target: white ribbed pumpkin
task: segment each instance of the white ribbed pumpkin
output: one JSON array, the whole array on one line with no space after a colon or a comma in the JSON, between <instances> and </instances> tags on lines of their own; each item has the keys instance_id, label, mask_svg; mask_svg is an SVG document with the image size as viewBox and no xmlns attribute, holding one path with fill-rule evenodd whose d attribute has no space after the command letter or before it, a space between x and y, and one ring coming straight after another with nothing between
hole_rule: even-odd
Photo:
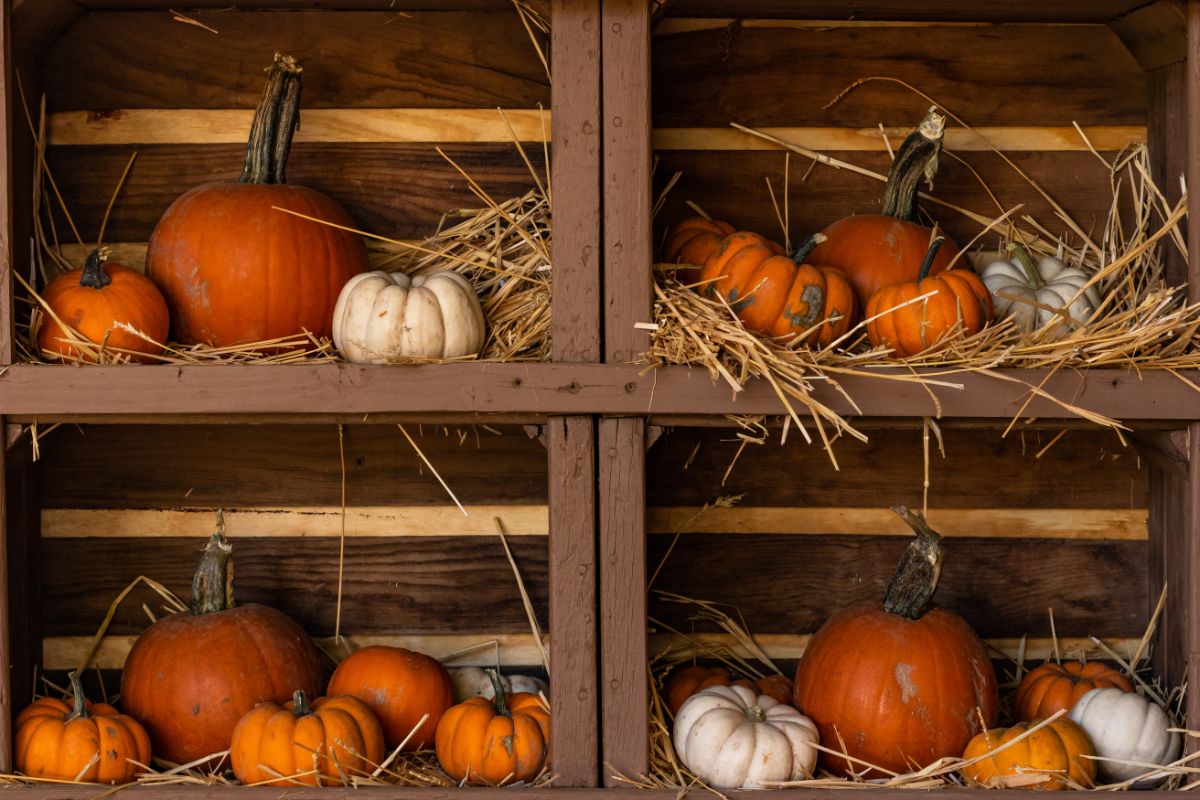
<instances>
[{"instance_id":1,"label":"white ribbed pumpkin","mask_svg":"<svg viewBox=\"0 0 1200 800\"><path fill-rule=\"evenodd\" d=\"M420 276L375 271L356 275L342 289L335 307L332 324L333 341L344 359L359 363L388 363L414 358L448 359L478 354L483 345L485 328L484 318L475 290L462 275L447 271Z\"/></svg>"},{"instance_id":2,"label":"white ribbed pumpkin","mask_svg":"<svg viewBox=\"0 0 1200 800\"><path fill-rule=\"evenodd\" d=\"M675 720L673 738L676 752L685 766L715 789L759 788L776 782L811 778L819 754L814 746L820 738L815 724L797 710L742 686L715 686L692 695L680 708Z\"/></svg>"},{"instance_id":3,"label":"white ribbed pumpkin","mask_svg":"<svg viewBox=\"0 0 1200 800\"><path fill-rule=\"evenodd\" d=\"M491 700L495 695L495 690L487 671L478 667L463 667L449 670L455 693L455 700L460 703L472 697L481 697ZM534 694L541 692L548 694L548 684L539 677L523 675L500 675L499 680L507 693L524 692Z\"/></svg>"},{"instance_id":4,"label":"white ribbed pumpkin","mask_svg":"<svg viewBox=\"0 0 1200 800\"><path fill-rule=\"evenodd\" d=\"M1171 722L1161 707L1138 694L1126 692L1117 688L1092 689L1082 696L1068 715L1088 733L1100 758L1146 765L1162 765L1170 763L1179 756L1180 735L1170 732ZM1150 772L1153 768L1102 760L1097 762L1100 772L1106 779L1119 782L1132 779Z\"/></svg>"},{"instance_id":5,"label":"white ribbed pumpkin","mask_svg":"<svg viewBox=\"0 0 1200 800\"><path fill-rule=\"evenodd\" d=\"M1073 328L1055 309L1061 309L1078 323L1088 322L1101 302L1100 294L1094 285L1080 291L1091 278L1079 268L1069 267L1057 258L1044 257L1035 265L1026 250L1018 245L1009 245L1013 256L1010 260L993 262L982 270L981 277L992 296L994 315L997 320L1012 316L1019 329L1028 332L1039 328L1054 320L1060 322L1054 333L1055 338L1063 338L1072 332Z\"/></svg>"}]
</instances>

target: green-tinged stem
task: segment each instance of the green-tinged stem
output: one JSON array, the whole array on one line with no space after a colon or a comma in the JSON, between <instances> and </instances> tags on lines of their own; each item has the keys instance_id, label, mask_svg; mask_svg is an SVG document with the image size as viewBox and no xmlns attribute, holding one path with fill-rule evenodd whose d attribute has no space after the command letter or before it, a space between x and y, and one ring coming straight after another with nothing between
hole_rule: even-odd
<instances>
[{"instance_id":1,"label":"green-tinged stem","mask_svg":"<svg viewBox=\"0 0 1200 800\"><path fill-rule=\"evenodd\" d=\"M194 576L190 609L192 614L197 616L226 610L234 607L232 546L226 541L224 533L225 529L222 509L217 511L216 528L206 546Z\"/></svg>"},{"instance_id":2,"label":"green-tinged stem","mask_svg":"<svg viewBox=\"0 0 1200 800\"><path fill-rule=\"evenodd\" d=\"M917 200L918 188L922 177L931 180L937 168L937 161L943 142L946 117L933 106L917 129L910 133L896 153L889 174L884 195L883 214L904 220L915 221L917 217Z\"/></svg>"},{"instance_id":3,"label":"green-tinged stem","mask_svg":"<svg viewBox=\"0 0 1200 800\"><path fill-rule=\"evenodd\" d=\"M945 237L937 236L931 242L921 266L918 276L918 282L925 279L928 275L938 252L945 241Z\"/></svg>"},{"instance_id":4,"label":"green-tinged stem","mask_svg":"<svg viewBox=\"0 0 1200 800\"><path fill-rule=\"evenodd\" d=\"M497 713L504 716L511 716L507 703L506 695L497 670L489 669L486 672L492 684L495 694L494 703Z\"/></svg>"},{"instance_id":5,"label":"green-tinged stem","mask_svg":"<svg viewBox=\"0 0 1200 800\"><path fill-rule=\"evenodd\" d=\"M104 267L109 255L108 248L96 248L87 257L80 280L80 286L88 287L101 290L112 282Z\"/></svg>"},{"instance_id":6,"label":"green-tinged stem","mask_svg":"<svg viewBox=\"0 0 1200 800\"><path fill-rule=\"evenodd\" d=\"M761 723L765 721L766 716L762 708L757 705L747 707L745 714L747 721L754 723Z\"/></svg>"},{"instance_id":7,"label":"green-tinged stem","mask_svg":"<svg viewBox=\"0 0 1200 800\"><path fill-rule=\"evenodd\" d=\"M1011 242L1007 247L1009 253L1015 255L1026 273L1030 286L1035 290L1043 288L1046 284L1039 272L1036 265L1027 249L1019 243L1015 242Z\"/></svg>"},{"instance_id":8,"label":"green-tinged stem","mask_svg":"<svg viewBox=\"0 0 1200 800\"><path fill-rule=\"evenodd\" d=\"M73 707L71 719L89 716L86 709L86 699L77 671L71 671L68 676L73 695Z\"/></svg>"},{"instance_id":9,"label":"green-tinged stem","mask_svg":"<svg viewBox=\"0 0 1200 800\"><path fill-rule=\"evenodd\" d=\"M931 529L922 515L903 506L898 506L891 509L906 522L916 535L917 539L909 545L888 586L884 601L884 607L886 611L914 620L921 617L936 591L944 556L944 548L941 535Z\"/></svg>"},{"instance_id":10,"label":"green-tinged stem","mask_svg":"<svg viewBox=\"0 0 1200 800\"><path fill-rule=\"evenodd\" d=\"M282 183L291 141L298 123L300 91L300 68L293 57L276 53L273 65L267 68L268 78L266 88L255 112L248 143L246 159L240 182L256 184Z\"/></svg>"},{"instance_id":11,"label":"green-tinged stem","mask_svg":"<svg viewBox=\"0 0 1200 800\"><path fill-rule=\"evenodd\" d=\"M822 233L816 233L806 239L794 253L792 257L795 264L803 264L812 250L826 241L828 237Z\"/></svg>"}]
</instances>

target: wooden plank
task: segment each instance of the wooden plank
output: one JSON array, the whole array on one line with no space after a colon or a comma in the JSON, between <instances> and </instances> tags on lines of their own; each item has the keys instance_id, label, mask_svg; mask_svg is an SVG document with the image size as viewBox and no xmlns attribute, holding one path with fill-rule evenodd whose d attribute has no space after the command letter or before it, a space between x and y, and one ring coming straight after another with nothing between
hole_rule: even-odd
<instances>
[{"instance_id":1,"label":"wooden plank","mask_svg":"<svg viewBox=\"0 0 1200 800\"><path fill-rule=\"evenodd\" d=\"M1088 23L1105 22L1142 4L1143 0L1093 0L1084 4L1074 0L1009 0L1003 3L986 0L948 3L923 0L859 0L851 6L837 0L739 0L735 8L743 17L796 18L827 20L840 20L850 18L858 20L984 21L1052 23L1065 22ZM681 17L718 17L727 15L731 7L729 0L673 0L666 6L669 15Z\"/></svg>"},{"instance_id":2,"label":"wooden plank","mask_svg":"<svg viewBox=\"0 0 1200 800\"><path fill-rule=\"evenodd\" d=\"M0 771L7 773L12 771L12 754L13 750L12 721L15 713L12 674L15 661L12 616L17 610L11 604L8 591L0 592ZM10 522L9 502L8 447L0 448L0 573L7 587L10 578L9 539L13 532L9 529ZM0 2L0 24L7 28L8 2ZM0 425L5 422L0 415Z\"/></svg>"},{"instance_id":3,"label":"wooden plank","mask_svg":"<svg viewBox=\"0 0 1200 800\"><path fill-rule=\"evenodd\" d=\"M645 715L648 694L646 622L646 538L645 423L641 418L601 419L599 448L600 478L601 677L602 709L601 727L605 785L613 785L612 772L633 776L647 773L649 762Z\"/></svg>"},{"instance_id":4,"label":"wooden plank","mask_svg":"<svg viewBox=\"0 0 1200 800\"><path fill-rule=\"evenodd\" d=\"M110 249L109 262L122 264L140 272L145 273L145 262L148 245L146 241L140 242L111 242L104 245ZM92 244L83 245L77 244L62 244L59 251L70 263L82 265L90 253L94 248ZM383 269L395 266L394 252L368 246L368 260L372 268ZM420 245L421 241L407 240L408 244Z\"/></svg>"},{"instance_id":5,"label":"wooden plank","mask_svg":"<svg viewBox=\"0 0 1200 800\"><path fill-rule=\"evenodd\" d=\"M982 636L1013 637L1049 634L1047 609L1053 608L1057 633L1064 636L1141 637L1148 622L1147 565L1148 545L1144 542L1095 542L1045 539L1012 541L964 538L950 541L936 599L939 605L960 612ZM812 633L833 611L864 599L881 598L907 542L893 537L843 536L808 536L798 542L783 536L696 534L679 537L655 584L655 588L693 598L722 601L739 610L749 630L766 633ZM650 615L683 631L692 630L689 606L665 602L652 595ZM675 537L653 534L648 543L648 569L653 573Z\"/></svg>"},{"instance_id":6,"label":"wooden plank","mask_svg":"<svg viewBox=\"0 0 1200 800\"><path fill-rule=\"evenodd\" d=\"M1183 528L1186 541L1187 580L1175 594L1182 602L1173 603L1167 608L1168 613L1174 611L1186 620L1187 642L1187 668L1186 677L1188 684L1195 685L1195 681L1200 680L1200 601L1196 596L1196 588L1200 581L1200 423L1193 422L1189 427L1189 470L1182 497L1185 513ZM1200 718L1200 702L1193 696L1188 696L1186 710L1189 719ZM1194 743L1189 743L1189 748L1195 748ZM1195 28L1191 28L1192 33L1197 32Z\"/></svg>"},{"instance_id":7,"label":"wooden plank","mask_svg":"<svg viewBox=\"0 0 1200 800\"><path fill-rule=\"evenodd\" d=\"M0 3L0 57L4 66L0 71L0 111L3 115L3 124L0 128L0 367L13 363L15 354L15 281L12 275L18 264L18 243L21 235L16 228L15 208L26 199L16 194L18 184L15 176L20 169L14 160L14 131L16 109L18 105L12 81L16 62L11 31L11 2ZM0 742L0 750L7 751L7 738Z\"/></svg>"},{"instance_id":8,"label":"wooden plank","mask_svg":"<svg viewBox=\"0 0 1200 800\"><path fill-rule=\"evenodd\" d=\"M1183 191L1183 178L1187 170L1188 150L1188 118L1179 110L1187 105L1187 69L1185 63L1176 63L1148 71L1147 76L1149 101L1148 116L1148 145L1153 178L1170 205L1177 203ZM1165 277L1170 286L1181 285L1187 281L1187 257L1174 246L1163 247Z\"/></svg>"},{"instance_id":9,"label":"wooden plank","mask_svg":"<svg viewBox=\"0 0 1200 800\"><path fill-rule=\"evenodd\" d=\"M1184 107L1187 115L1186 141L1187 145L1186 184L1190 187L1200 186L1200 4L1193 0L1188 0L1187 11L1187 27L1188 55L1186 66L1185 95ZM1200 302L1200 247L1193 246L1189 250L1188 272L1189 302ZM1187 240L1193 243L1200 242L1200 193L1193 189L1188 196Z\"/></svg>"},{"instance_id":10,"label":"wooden plank","mask_svg":"<svg viewBox=\"0 0 1200 800\"><path fill-rule=\"evenodd\" d=\"M554 78L551 97L557 120L551 186L554 209L552 322L551 355L552 361L591 362L601 361L600 274L601 270L600 195L600 10L598 0L553 0L551 6L554 23L551 68Z\"/></svg>"},{"instance_id":11,"label":"wooden plank","mask_svg":"<svg viewBox=\"0 0 1200 800\"><path fill-rule=\"evenodd\" d=\"M1185 61L1187 56L1187 38L1185 3L1180 0L1159 0L1135 9L1113 20L1110 25L1143 68L1148 71L1168 65Z\"/></svg>"},{"instance_id":12,"label":"wooden plank","mask_svg":"<svg viewBox=\"0 0 1200 800\"><path fill-rule=\"evenodd\" d=\"M127 108L254 108L263 90L262 70L276 51L294 54L304 67L304 108L532 108L550 105L549 80L519 17L509 6L497 12L426 12L422 13L301 11L285 14L257 11L203 14L196 17L220 33L178 21L173 14L119 11L87 14L42 59L49 110L107 110Z\"/></svg>"},{"instance_id":13,"label":"wooden plank","mask_svg":"<svg viewBox=\"0 0 1200 800\"><path fill-rule=\"evenodd\" d=\"M595 786L599 775L598 752L598 721L596 583L596 463L594 422L589 417L555 417L547 425L547 448L549 457L551 530L549 540L549 563L550 600L549 634L554 646L551 652L551 702L555 719L551 737L557 786Z\"/></svg>"},{"instance_id":14,"label":"wooden plank","mask_svg":"<svg viewBox=\"0 0 1200 800\"><path fill-rule=\"evenodd\" d=\"M36 682L34 666L41 662L42 617L41 572L39 529L40 511L37 490L37 475L38 465L27 459L14 459L10 450L6 468L0 474L7 481L7 502L6 536L8 551L8 571L4 577L8 606L11 611L8 628L11 672L11 697L18 701L31 696Z\"/></svg>"},{"instance_id":15,"label":"wooden plank","mask_svg":"<svg viewBox=\"0 0 1200 800\"><path fill-rule=\"evenodd\" d=\"M647 267L652 248L651 228L650 69L650 6L640 0L604 0L604 108L606 120L604 162L605 296L605 362L632 362L648 347L648 333L635 327L638 322L651 322L652 274Z\"/></svg>"},{"instance_id":16,"label":"wooden plank","mask_svg":"<svg viewBox=\"0 0 1200 800\"><path fill-rule=\"evenodd\" d=\"M1186 645L1190 586L1190 559L1188 555L1187 476L1155 465L1150 470L1151 503L1149 520L1150 542L1148 565L1148 602L1156 603L1164 587L1168 589L1168 600L1156 633L1152 656L1156 675L1162 676L1166 684L1172 686L1181 685L1187 676L1188 653Z\"/></svg>"}]
</instances>

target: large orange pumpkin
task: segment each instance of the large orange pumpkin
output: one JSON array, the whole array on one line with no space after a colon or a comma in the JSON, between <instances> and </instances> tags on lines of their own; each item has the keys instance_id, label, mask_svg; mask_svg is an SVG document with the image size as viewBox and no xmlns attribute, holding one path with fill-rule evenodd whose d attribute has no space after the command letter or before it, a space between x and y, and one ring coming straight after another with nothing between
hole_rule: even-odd
<instances>
[{"instance_id":1,"label":"large orange pumpkin","mask_svg":"<svg viewBox=\"0 0 1200 800\"><path fill-rule=\"evenodd\" d=\"M505 694L497 679L494 701L477 696L449 709L438 724L436 735L436 750L439 761L446 773L456 780L491 785L533 780L550 762L550 714L537 696L529 693Z\"/></svg>"},{"instance_id":2,"label":"large orange pumpkin","mask_svg":"<svg viewBox=\"0 0 1200 800\"><path fill-rule=\"evenodd\" d=\"M882 213L854 215L834 222L823 231L825 239L810 255L813 263L840 268L850 277L862 306L882 287L916 279L931 238L931 230L917 222L917 193L922 177L935 171L944 136L945 117L932 107L920 125L898 149L890 169L884 195ZM960 249L951 242L929 267L929 274L935 274L951 267L951 256Z\"/></svg>"},{"instance_id":3,"label":"large orange pumpkin","mask_svg":"<svg viewBox=\"0 0 1200 800\"><path fill-rule=\"evenodd\" d=\"M108 248L98 248L90 253L83 267L64 274L51 281L41 297L58 318L82 337L114 354L127 354L134 361L152 362L162 347L117 326L121 323L132 327L161 345L167 341L169 320L167 305L161 293L150 279L124 265L108 262ZM53 316L47 314L38 333L38 348L44 354L91 361L96 360L69 343L66 333Z\"/></svg>"},{"instance_id":4,"label":"large orange pumpkin","mask_svg":"<svg viewBox=\"0 0 1200 800\"><path fill-rule=\"evenodd\" d=\"M693 265L690 269L679 268L675 274L676 279L685 284L698 280L703 266L710 257L716 253L725 237L734 233L736 229L727 222L697 216L684 219L669 229L663 245L661 260L666 263L674 264Z\"/></svg>"},{"instance_id":5,"label":"large orange pumpkin","mask_svg":"<svg viewBox=\"0 0 1200 800\"><path fill-rule=\"evenodd\" d=\"M832 772L864 772L866 764L899 773L927 766L942 757L959 756L972 736L980 729L980 720L993 725L999 708L996 677L984 643L964 620L948 610L926 607L936 588L942 561L941 537L917 515L902 507L894 508L918 534L894 574L883 603L872 601L852 606L832 616L811 639L798 666L795 681L795 706L818 725L823 747L844 752L855 761L823 752L820 762Z\"/></svg>"},{"instance_id":6,"label":"large orange pumpkin","mask_svg":"<svg viewBox=\"0 0 1200 800\"><path fill-rule=\"evenodd\" d=\"M217 527L205 549L193 582L191 609L159 619L138 638L126 659L121 682L121 705L146 725L158 756L174 763L189 762L228 749L233 728L241 717L260 702L285 703L298 687L310 695L318 694L324 677L318 649L301 627L279 610L256 604L235 605L232 589L231 547L225 539L223 521L219 513Z\"/></svg>"},{"instance_id":7,"label":"large orange pumpkin","mask_svg":"<svg viewBox=\"0 0 1200 800\"><path fill-rule=\"evenodd\" d=\"M116 784L129 782L150 763L151 745L146 731L134 718L120 714L111 705L93 704L86 700L77 673L71 672L69 677L74 697L70 704L62 700L46 698L36 700L19 714L15 721L14 764L18 772L31 777L58 780Z\"/></svg>"},{"instance_id":8,"label":"large orange pumpkin","mask_svg":"<svg viewBox=\"0 0 1200 800\"><path fill-rule=\"evenodd\" d=\"M160 285L170 306L175 339L185 343L203 343L219 347L286 337L306 331L329 337L333 309L342 286L354 275L367 270L366 249L357 235L280 211L278 207L351 228L351 218L334 200L312 189L284 184L287 155L299 115L300 68L291 57L277 55L252 125L245 169L239 181L206 184L184 194L169 207L151 235L147 257L147 273Z\"/></svg>"},{"instance_id":9,"label":"large orange pumpkin","mask_svg":"<svg viewBox=\"0 0 1200 800\"><path fill-rule=\"evenodd\" d=\"M713 686L742 685L755 691L756 695L766 695L780 703L788 704L792 702L793 686L791 680L782 675L772 674L752 682L745 678L735 680L728 670L722 667L709 667L697 665L690 665L672 673L665 685L663 695L670 713L674 716L686 700L694 694Z\"/></svg>"},{"instance_id":10,"label":"large orange pumpkin","mask_svg":"<svg viewBox=\"0 0 1200 800\"><path fill-rule=\"evenodd\" d=\"M367 704L380 720L388 749L393 749L405 742L404 751L421 750L433 740L439 721L454 702L453 684L448 672L441 663L427 655L402 648L377 645L358 649L338 665L329 683L328 695L353 695Z\"/></svg>"},{"instance_id":11,"label":"large orange pumpkin","mask_svg":"<svg viewBox=\"0 0 1200 800\"><path fill-rule=\"evenodd\" d=\"M1133 685L1123 673L1097 661L1085 663L1076 661L1065 664L1047 663L1032 670L1023 677L1017 689L1015 701L1015 715L1018 720L1025 721L1050 717L1059 710L1070 711L1078 700L1094 688L1118 688L1126 692L1134 691Z\"/></svg>"},{"instance_id":12,"label":"large orange pumpkin","mask_svg":"<svg viewBox=\"0 0 1200 800\"><path fill-rule=\"evenodd\" d=\"M1056 790L1069 788L1073 785L1089 788L1095 783L1097 763L1086 757L1096 755L1093 744L1085 731L1076 723L1064 717L1048 723L1014 744L1008 744L1036 726L1038 722L1021 722L1010 728L980 732L970 741L963 755L964 760L981 759L962 769L963 776L976 783L1009 788ZM1007 744L1005 749L993 755L987 754Z\"/></svg>"},{"instance_id":13,"label":"large orange pumpkin","mask_svg":"<svg viewBox=\"0 0 1200 800\"><path fill-rule=\"evenodd\" d=\"M261 703L241 718L233 731L230 752L231 765L237 779L244 784L289 785L339 785L345 783L348 776L368 775L384 761L385 747L380 723L367 706L356 698L348 696L322 697L308 703L304 692L296 691L292 702L282 707L274 703Z\"/></svg>"}]
</instances>

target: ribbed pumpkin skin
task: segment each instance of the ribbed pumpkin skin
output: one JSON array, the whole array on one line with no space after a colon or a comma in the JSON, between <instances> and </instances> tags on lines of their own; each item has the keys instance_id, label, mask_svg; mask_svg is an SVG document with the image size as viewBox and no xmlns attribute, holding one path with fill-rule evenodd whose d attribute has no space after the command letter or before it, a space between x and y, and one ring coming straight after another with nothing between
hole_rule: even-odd
<instances>
[{"instance_id":1,"label":"ribbed pumpkin skin","mask_svg":"<svg viewBox=\"0 0 1200 800\"><path fill-rule=\"evenodd\" d=\"M230 183L211 183L188 191L170 206L151 235L147 258L147 273L161 287L170 308L175 340L188 344L203 343L219 347L296 335L305 330L319 336L330 336L333 309L342 286L354 275L367 270L366 250L358 236L272 209L276 206L352 228L354 222L334 200L302 185Z\"/></svg>"},{"instance_id":2,"label":"ribbed pumpkin skin","mask_svg":"<svg viewBox=\"0 0 1200 800\"><path fill-rule=\"evenodd\" d=\"M472 698L449 709L437 727L436 746L438 759L445 771L456 780L493 785L532 780L549 764L550 715L537 696L526 693L505 695L510 716L500 715L492 702L481 697Z\"/></svg>"},{"instance_id":3,"label":"ribbed pumpkin skin","mask_svg":"<svg viewBox=\"0 0 1200 800\"><path fill-rule=\"evenodd\" d=\"M140 636L129 653L122 675L121 692L123 709L143 722L149 732L158 756L174 763L185 763L227 749L236 722L259 702L285 703L298 688L315 697L322 686L323 672L317 647L299 625L278 610L255 604L244 604L227 610L196 616L184 611L158 620Z\"/></svg>"},{"instance_id":4,"label":"ribbed pumpkin skin","mask_svg":"<svg viewBox=\"0 0 1200 800\"><path fill-rule=\"evenodd\" d=\"M1081 697L1091 690L1098 688L1117 688L1128 693L1134 691L1132 684L1124 674L1100 662L1083 663L1076 661L1063 664L1048 663L1035 668L1025 675L1017 689L1015 701L1015 711L1017 719L1023 721L1048 718L1061 709L1069 711Z\"/></svg>"},{"instance_id":5,"label":"ribbed pumpkin skin","mask_svg":"<svg viewBox=\"0 0 1200 800\"><path fill-rule=\"evenodd\" d=\"M100 289L79 285L84 269L78 268L58 277L49 284L42 294L43 299L66 324L95 344L105 343L113 351L132 351L131 360L147 363L156 362L151 356L162 352L160 348L133 334L114 327L117 322L126 323L160 344L167 342L169 321L167 305L162 295L151 280L126 266L109 262L101 266L112 282ZM38 348L44 352L57 353L68 359L92 360L64 341L66 335L62 328L50 315L45 315L38 336Z\"/></svg>"},{"instance_id":6,"label":"ribbed pumpkin skin","mask_svg":"<svg viewBox=\"0 0 1200 800\"><path fill-rule=\"evenodd\" d=\"M386 745L390 749L399 746L427 713L429 717L405 744L405 751L417 751L432 742L440 720L454 702L453 684L447 670L436 660L424 654L402 648L378 645L360 648L339 664L330 681L328 695L352 695L363 701L379 719L383 729Z\"/></svg>"},{"instance_id":7,"label":"ribbed pumpkin skin","mask_svg":"<svg viewBox=\"0 0 1200 800\"><path fill-rule=\"evenodd\" d=\"M793 688L792 681L784 676L776 674L769 675L753 682L743 678L735 681L727 669L720 667L708 667L697 665L691 665L673 672L664 687L663 697L671 714L675 715L686 700L693 695L712 686L742 685L760 695L766 695L780 703L788 705L792 703Z\"/></svg>"},{"instance_id":8,"label":"ribbed pumpkin skin","mask_svg":"<svg viewBox=\"0 0 1200 800\"><path fill-rule=\"evenodd\" d=\"M961 315L963 336L978 333L992 318L992 306L989 290L971 270L948 270L919 281L914 280L885 287L873 295L867 305L865 314L868 319L882 315L867 324L868 336L873 345L891 347L896 357L909 357L923 352L956 327ZM904 303L931 292L937 293L927 299L899 307Z\"/></svg>"},{"instance_id":9,"label":"ribbed pumpkin skin","mask_svg":"<svg viewBox=\"0 0 1200 800\"><path fill-rule=\"evenodd\" d=\"M818 725L823 746L839 750L843 740L848 754L882 768L903 773L929 764L943 756L959 756L972 736L980 729L978 706L987 725L994 724L999 707L994 669L982 641L966 622L948 610L934 608L915 621L885 611L880 602L866 602L849 607L830 618L811 639L796 670L794 705ZM847 771L847 760L822 753L821 764L835 774ZM861 764L850 764L855 771L863 769Z\"/></svg>"},{"instance_id":10,"label":"ribbed pumpkin skin","mask_svg":"<svg viewBox=\"0 0 1200 800\"><path fill-rule=\"evenodd\" d=\"M230 752L231 765L235 775L242 784L289 785L342 785L346 776L370 774L384 760L386 753L380 724L368 707L356 698L347 696L316 698L311 705L312 712L297 718L293 702L282 707L274 703L261 703L241 718L233 731Z\"/></svg>"},{"instance_id":11,"label":"ribbed pumpkin skin","mask_svg":"<svg viewBox=\"0 0 1200 800\"><path fill-rule=\"evenodd\" d=\"M110 784L119 784L131 782L142 768L130 761L149 766L151 751L150 740L144 728L132 717L119 714L111 705L86 703L90 716L69 719L74 709L62 700L43 698L35 701L18 715L14 725L14 763L17 771L31 777ZM97 762L84 769L99 751Z\"/></svg>"},{"instance_id":12,"label":"ribbed pumpkin skin","mask_svg":"<svg viewBox=\"0 0 1200 800\"><path fill-rule=\"evenodd\" d=\"M735 228L727 222L696 217L683 219L668 231L662 250L662 262L695 265L695 269L681 269L676 271L675 277L682 283L691 283L698 279L701 272L701 268L712 255L716 253L725 237L735 232Z\"/></svg>"},{"instance_id":13,"label":"ribbed pumpkin skin","mask_svg":"<svg viewBox=\"0 0 1200 800\"><path fill-rule=\"evenodd\" d=\"M976 783L1005 786L1004 776L1015 777L1043 772L1052 773L1036 783L1013 782L1009 788L1052 790L1068 789L1073 784L1085 787L1094 786L1096 775L1096 762L1084 757L1096 755L1092 743L1085 731L1077 724L1064 717L1046 725L1015 744L962 770L963 776ZM977 734L968 745L963 755L965 761L977 758L1019 737L1038 723L1022 722L1008 729L995 729Z\"/></svg>"}]
</instances>

